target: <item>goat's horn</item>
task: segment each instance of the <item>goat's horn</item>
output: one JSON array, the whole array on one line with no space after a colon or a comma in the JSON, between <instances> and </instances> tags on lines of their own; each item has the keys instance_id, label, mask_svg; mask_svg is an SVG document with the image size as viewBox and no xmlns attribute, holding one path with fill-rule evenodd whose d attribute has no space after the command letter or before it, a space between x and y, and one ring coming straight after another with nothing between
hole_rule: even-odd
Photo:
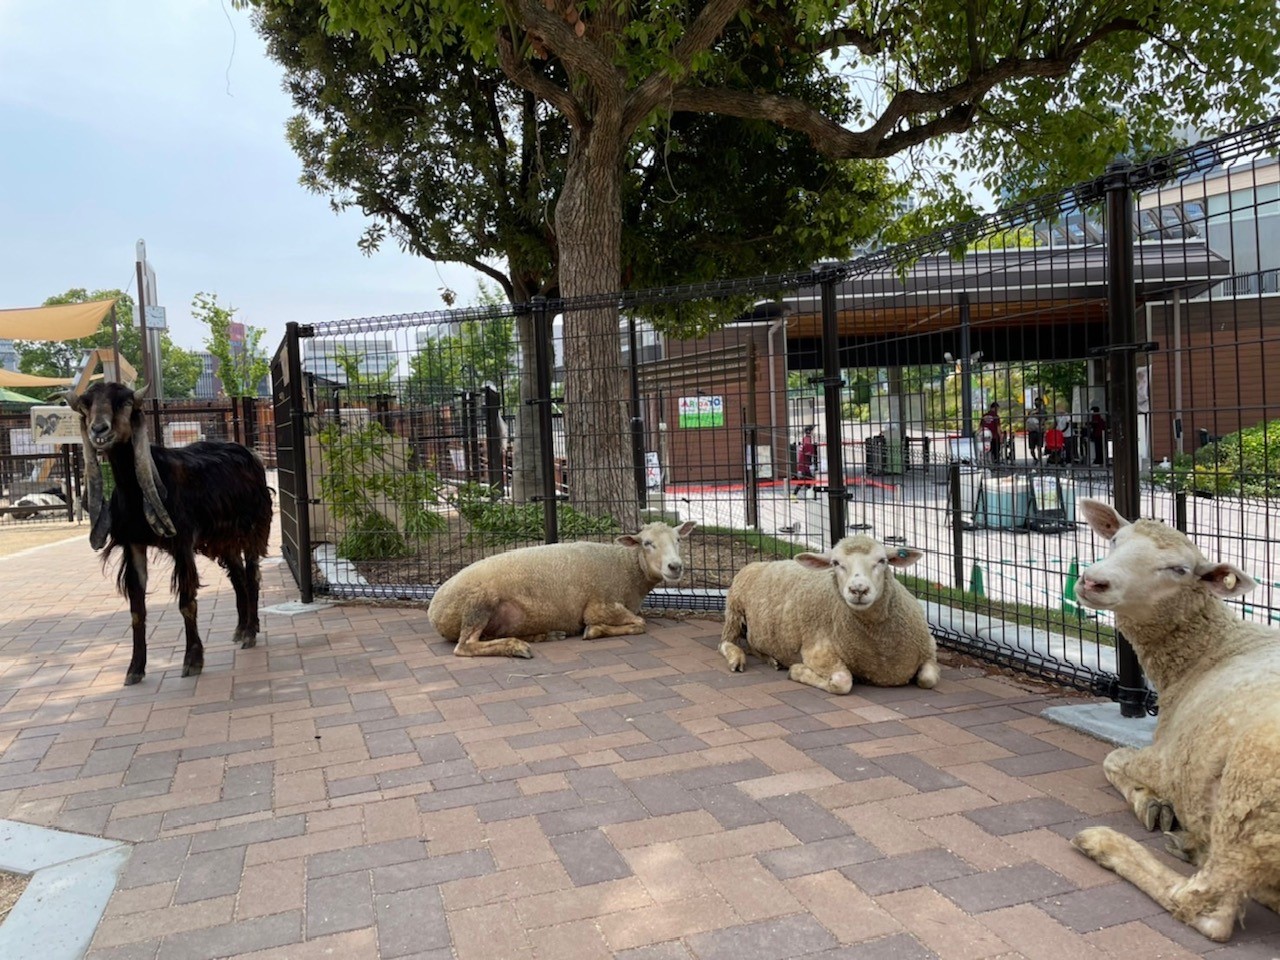
<instances>
[{"instance_id":1,"label":"goat's horn","mask_svg":"<svg viewBox=\"0 0 1280 960\"><path fill-rule=\"evenodd\" d=\"M104 496L104 484L101 469L97 455L89 440L87 426L84 420L80 417L80 424L85 462L85 498L90 520L90 543L93 550L100 550L106 543L110 525L110 512Z\"/></svg>"},{"instance_id":2,"label":"goat's horn","mask_svg":"<svg viewBox=\"0 0 1280 960\"><path fill-rule=\"evenodd\" d=\"M158 475L151 453L149 440L144 423L140 422L134 429L132 441L137 479L143 496L144 514L151 528L157 535L171 537L176 535L176 528L163 503L164 486Z\"/></svg>"}]
</instances>

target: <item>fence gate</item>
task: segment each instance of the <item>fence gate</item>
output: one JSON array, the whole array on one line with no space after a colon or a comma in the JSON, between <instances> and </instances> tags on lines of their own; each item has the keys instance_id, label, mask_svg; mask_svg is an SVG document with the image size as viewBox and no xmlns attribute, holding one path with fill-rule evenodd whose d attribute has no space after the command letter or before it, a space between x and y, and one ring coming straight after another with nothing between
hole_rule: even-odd
<instances>
[{"instance_id":1,"label":"fence gate","mask_svg":"<svg viewBox=\"0 0 1280 960\"><path fill-rule=\"evenodd\" d=\"M281 528L282 552L299 587L302 602L309 603L313 600L313 587L309 519L310 498L308 493L302 372L298 347L298 324L289 323L285 337L271 362L279 496L278 507Z\"/></svg>"}]
</instances>

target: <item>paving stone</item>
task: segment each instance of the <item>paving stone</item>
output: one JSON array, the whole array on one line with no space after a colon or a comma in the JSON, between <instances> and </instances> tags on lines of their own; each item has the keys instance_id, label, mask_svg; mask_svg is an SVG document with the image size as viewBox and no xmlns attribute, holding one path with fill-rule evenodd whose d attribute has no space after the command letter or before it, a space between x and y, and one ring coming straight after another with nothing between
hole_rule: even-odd
<instances>
[{"instance_id":1,"label":"paving stone","mask_svg":"<svg viewBox=\"0 0 1280 960\"><path fill-rule=\"evenodd\" d=\"M1020 833L1040 827L1049 826L1078 820L1081 816L1079 811L1053 798L1037 798L1025 801L1003 804L969 811L964 814L989 833L998 836Z\"/></svg>"},{"instance_id":2,"label":"paving stone","mask_svg":"<svg viewBox=\"0 0 1280 960\"><path fill-rule=\"evenodd\" d=\"M779 960L813 954L837 946L835 938L811 916L793 916L692 935L688 939L694 953L700 960Z\"/></svg>"},{"instance_id":3,"label":"paving stone","mask_svg":"<svg viewBox=\"0 0 1280 960\"><path fill-rule=\"evenodd\" d=\"M631 875L631 868L609 841L605 834L598 830L585 830L580 832L550 837L551 844L575 886L584 886L624 878Z\"/></svg>"},{"instance_id":4,"label":"paving stone","mask_svg":"<svg viewBox=\"0 0 1280 960\"><path fill-rule=\"evenodd\" d=\"M934 884L935 888L953 901L968 913L975 914L1075 891L1075 886L1060 876L1038 864L1024 864L1001 868L956 880L943 879Z\"/></svg>"},{"instance_id":5,"label":"paving stone","mask_svg":"<svg viewBox=\"0 0 1280 960\"><path fill-rule=\"evenodd\" d=\"M757 855L760 862L781 880L809 874L819 873L836 868L881 859L883 854L871 844L857 836L843 836L838 838L815 841L796 846L762 852Z\"/></svg>"},{"instance_id":6,"label":"paving stone","mask_svg":"<svg viewBox=\"0 0 1280 960\"><path fill-rule=\"evenodd\" d=\"M177 904L192 902L235 893L239 890L245 855L245 847L229 847L203 853L193 853L183 864L173 902Z\"/></svg>"}]
</instances>

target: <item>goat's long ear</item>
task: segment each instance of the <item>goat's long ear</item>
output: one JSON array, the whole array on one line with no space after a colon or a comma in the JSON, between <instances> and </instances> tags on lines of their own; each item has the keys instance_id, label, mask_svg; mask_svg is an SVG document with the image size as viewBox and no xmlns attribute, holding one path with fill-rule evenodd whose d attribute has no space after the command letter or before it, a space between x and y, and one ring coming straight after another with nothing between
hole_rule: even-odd
<instances>
[{"instance_id":1,"label":"goat's long ear","mask_svg":"<svg viewBox=\"0 0 1280 960\"><path fill-rule=\"evenodd\" d=\"M1099 536L1109 541L1114 538L1118 531L1129 524L1111 505L1101 501L1088 498L1084 498L1078 502L1078 506L1092 530Z\"/></svg>"},{"instance_id":2,"label":"goat's long ear","mask_svg":"<svg viewBox=\"0 0 1280 960\"><path fill-rule=\"evenodd\" d=\"M1214 595L1224 599L1244 595L1258 586L1254 579L1230 563L1206 563L1197 566L1195 572L1198 578L1205 583Z\"/></svg>"},{"instance_id":3,"label":"goat's long ear","mask_svg":"<svg viewBox=\"0 0 1280 960\"><path fill-rule=\"evenodd\" d=\"M87 426L84 417L78 417L81 434L85 467L85 500L90 519L90 545L95 550L100 550L106 544L110 526L110 511L104 495L104 482L97 454L89 439Z\"/></svg>"},{"instance_id":4,"label":"goat's long ear","mask_svg":"<svg viewBox=\"0 0 1280 960\"><path fill-rule=\"evenodd\" d=\"M162 501L166 491L158 475L151 452L144 419L134 430L132 438L136 477L143 496L144 514L152 530L159 536L172 537L176 534L176 528Z\"/></svg>"}]
</instances>

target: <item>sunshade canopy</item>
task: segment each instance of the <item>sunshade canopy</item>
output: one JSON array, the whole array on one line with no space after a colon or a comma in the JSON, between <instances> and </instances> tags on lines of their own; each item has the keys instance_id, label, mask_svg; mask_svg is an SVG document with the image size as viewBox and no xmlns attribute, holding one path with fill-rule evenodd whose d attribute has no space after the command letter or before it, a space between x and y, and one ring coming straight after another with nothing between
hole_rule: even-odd
<instances>
[{"instance_id":1,"label":"sunshade canopy","mask_svg":"<svg viewBox=\"0 0 1280 960\"><path fill-rule=\"evenodd\" d=\"M66 386L74 382L75 377L49 377L22 373L0 369L0 388L19 387L35 387Z\"/></svg>"},{"instance_id":2,"label":"sunshade canopy","mask_svg":"<svg viewBox=\"0 0 1280 960\"><path fill-rule=\"evenodd\" d=\"M44 307L0 310L0 338L48 341L62 341L78 339L91 335L99 329L102 321L116 301L106 300Z\"/></svg>"},{"instance_id":3,"label":"sunshade canopy","mask_svg":"<svg viewBox=\"0 0 1280 960\"><path fill-rule=\"evenodd\" d=\"M12 390L0 388L0 403L11 404L15 404L36 405L45 402Z\"/></svg>"}]
</instances>

